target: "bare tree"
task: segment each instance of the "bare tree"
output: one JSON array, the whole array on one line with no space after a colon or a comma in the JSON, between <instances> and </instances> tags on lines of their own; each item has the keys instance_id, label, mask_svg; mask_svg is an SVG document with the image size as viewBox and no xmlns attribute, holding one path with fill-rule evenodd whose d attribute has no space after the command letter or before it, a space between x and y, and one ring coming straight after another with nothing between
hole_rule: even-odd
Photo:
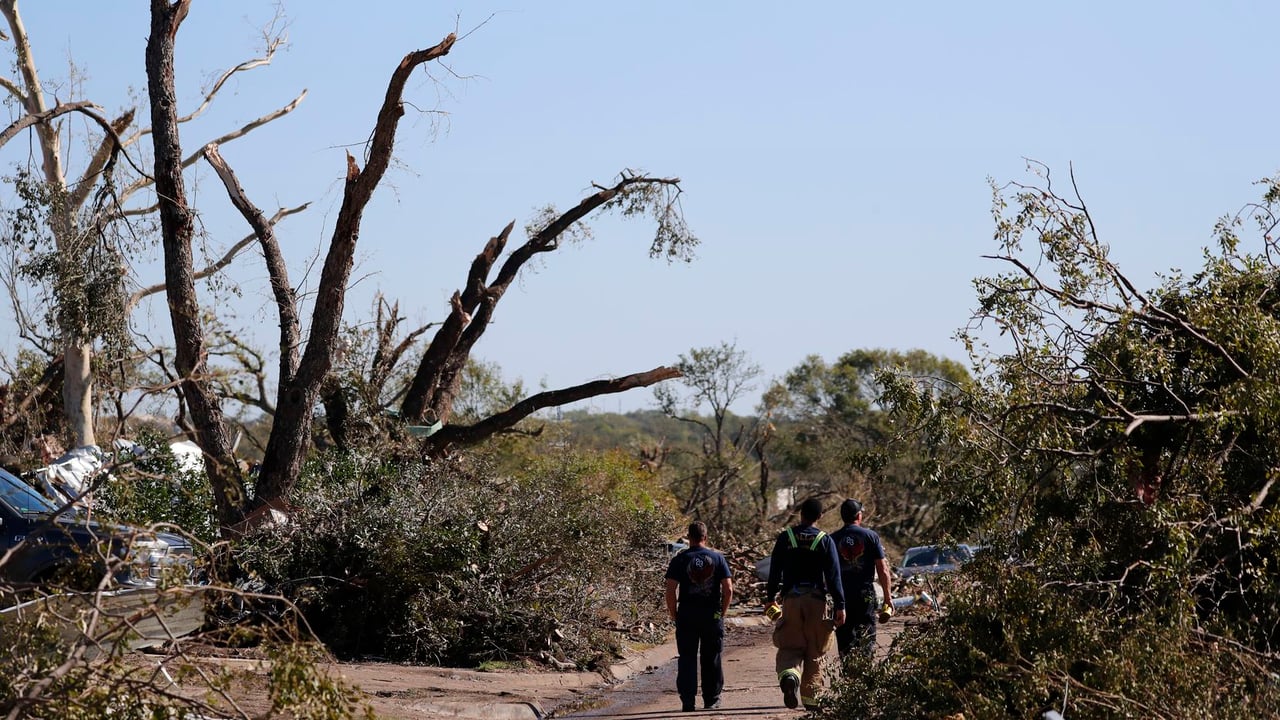
<instances>
[{"instance_id":1,"label":"bare tree","mask_svg":"<svg viewBox=\"0 0 1280 720\"><path fill-rule=\"evenodd\" d=\"M6 20L15 56L16 77L0 77L0 88L14 98L25 114L0 133L0 145L31 128L40 157L41 200L45 206L42 220L54 244L44 275L50 284L56 337L41 346L62 368L62 400L68 430L77 445L95 444L95 384L93 372L94 342L110 326L123 327L124 319L141 298L164 291L163 285L145 288L125 298L124 279L127 273L125 255L112 245L107 229L124 217L154 214L155 205L125 209L125 203L136 193L152 186L152 177L139 170L127 151L152 131L134 127L135 109L128 109L109 121L90 100L63 101L50 106L51 94L41 77L16 0L0 0L0 12ZM72 112L88 117L99 131L84 166L73 172L64 158L70 139L59 119ZM195 111L177 119L183 124L203 114L229 79L239 73L268 64L284 40L267 32L265 54L239 64L222 74L208 91ZM292 111L305 95L305 91L287 105L218 136L222 143L239 137ZM132 179L117 187L118 162L122 154L135 170ZM221 269L244 247L242 243L201 273L206 275ZM25 336L33 337L32 322L20 320ZM182 167L190 167L197 158L183 158Z\"/></svg>"},{"instance_id":2,"label":"bare tree","mask_svg":"<svg viewBox=\"0 0 1280 720\"><path fill-rule=\"evenodd\" d=\"M166 277L176 350L175 362L181 390L215 491L220 522L229 531L257 509L282 504L297 480L310 445L313 416L334 363L348 283L364 210L390 164L397 128L406 108L402 93L413 70L448 54L457 39L452 33L432 47L408 53L394 69L364 155L364 167L348 153L343 197L314 295L308 333L304 339L298 300L271 224L247 196L215 142L205 146L201 155L217 171L233 204L250 225L263 252L280 322L278 381L272 429L251 499L230 453L227 427L209 374L206 337L200 321L191 248L194 218L185 193L182 171L184 165L174 91L173 56L176 36L191 1L151 0L152 28L146 53L153 129L156 193L160 204ZM557 250L563 238L583 232L578 222L597 209L614 209L625 215L650 214L658 224L650 255L685 258L696 240L686 229L678 207L679 180L625 172L613 186L598 186L593 194L562 215L549 211L527 242L506 257L492 282L487 277L501 256L513 223L491 240L473 262L464 289L454 294L450 313L427 348L404 398L403 416L415 421L431 413L447 421L470 351L489 323L496 305L526 262L537 254ZM539 409L647 385L680 375L674 368L659 367L649 371L538 393L470 426L449 426L432 436L423 451L435 455L509 429ZM404 343L392 347L388 334L386 349L398 358L404 355Z\"/></svg>"}]
</instances>

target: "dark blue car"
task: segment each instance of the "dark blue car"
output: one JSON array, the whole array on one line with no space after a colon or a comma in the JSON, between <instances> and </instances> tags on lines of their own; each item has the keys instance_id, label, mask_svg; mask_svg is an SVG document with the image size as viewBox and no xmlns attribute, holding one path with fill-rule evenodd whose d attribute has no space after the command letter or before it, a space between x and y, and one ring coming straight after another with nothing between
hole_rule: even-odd
<instances>
[{"instance_id":1,"label":"dark blue car","mask_svg":"<svg viewBox=\"0 0 1280 720\"><path fill-rule=\"evenodd\" d=\"M97 589L106 578L106 586L151 587L164 577L181 582L189 579L193 568L191 544L181 536L131 526L99 523L73 510L57 507L28 484L7 471L0 469L0 582L16 588L36 585L81 590Z\"/></svg>"}]
</instances>

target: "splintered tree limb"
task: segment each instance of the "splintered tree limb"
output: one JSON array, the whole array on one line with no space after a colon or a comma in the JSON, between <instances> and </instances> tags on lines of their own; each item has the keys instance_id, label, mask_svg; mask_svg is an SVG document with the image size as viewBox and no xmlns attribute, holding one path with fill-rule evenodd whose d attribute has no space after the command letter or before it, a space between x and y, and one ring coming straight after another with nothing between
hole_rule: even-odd
<instances>
[{"instance_id":1,"label":"splintered tree limb","mask_svg":"<svg viewBox=\"0 0 1280 720\"><path fill-rule=\"evenodd\" d=\"M109 161L117 150L123 151L124 146L119 136L132 124L136 113L132 108L110 123L111 132L104 137L87 166L80 179L69 194L68 204L71 209L78 209L82 207L96 181L99 174L108 167Z\"/></svg>"},{"instance_id":2,"label":"splintered tree limb","mask_svg":"<svg viewBox=\"0 0 1280 720\"><path fill-rule=\"evenodd\" d=\"M559 238L575 224L633 187L658 185L679 186L679 178L655 178L642 175L624 174L620 180L610 187L598 187L597 191L554 219L506 258L492 283L475 292L463 293L461 312L455 310L440 329L418 367L401 408L402 416L412 421L421 420L430 409L441 419L447 419L458 380L470 350L486 330L496 306L523 266L537 254L553 251L559 247ZM473 275L493 246L492 240L471 268ZM483 267L486 275L496 259L496 255ZM501 236L503 245L511 228L510 224ZM460 322L465 315L471 322Z\"/></svg>"},{"instance_id":3,"label":"splintered tree limb","mask_svg":"<svg viewBox=\"0 0 1280 720\"><path fill-rule=\"evenodd\" d=\"M677 368L662 366L646 372L632 374L613 379L594 381L572 387L535 394L517 403L508 410L495 414L471 426L456 426L446 425L425 442L428 454L454 447L473 445L509 428L540 409L559 406L590 398L649 386L666 380L681 377L682 373Z\"/></svg>"},{"instance_id":4,"label":"splintered tree limb","mask_svg":"<svg viewBox=\"0 0 1280 720\"><path fill-rule=\"evenodd\" d=\"M276 415L256 488L255 503L262 504L285 498L300 474L308 445L313 413L322 385L332 366L345 305L345 297L365 208L389 166L399 123L405 112L403 93L411 75L419 66L448 55L458 37L451 33L435 46L407 54L393 71L366 152L365 166L362 171L349 153L343 196L317 286L307 341L292 381L279 383Z\"/></svg>"},{"instance_id":5,"label":"splintered tree limb","mask_svg":"<svg viewBox=\"0 0 1280 720\"><path fill-rule=\"evenodd\" d=\"M436 404L433 394L439 392L446 363L451 356L455 355L458 344L472 319L471 315L483 295L488 275L506 245L515 221L507 224L499 234L488 241L484 249L472 262L464 290L454 295L450 303L451 311L428 345L410 384L402 408L402 415L412 421L421 420L428 408Z\"/></svg>"},{"instance_id":6,"label":"splintered tree limb","mask_svg":"<svg viewBox=\"0 0 1280 720\"><path fill-rule=\"evenodd\" d=\"M232 203L251 226L262 248L279 318L280 331L279 346L280 357L279 382L290 383L297 368L301 333L295 294L289 281L287 267L274 232L274 226L248 198L233 171L219 152L217 144L209 143L203 150L203 154L224 184Z\"/></svg>"},{"instance_id":7,"label":"splintered tree limb","mask_svg":"<svg viewBox=\"0 0 1280 720\"><path fill-rule=\"evenodd\" d=\"M436 46L407 54L393 73L370 140L365 168L360 170L352 157L348 154L348 173L343 198L317 290L311 332L299 369L301 382L318 384L328 370L330 354L340 325L346 287L363 212L389 165L399 122L404 113L403 92L410 75L418 66L444 56L452 49L457 36L451 33Z\"/></svg>"}]
</instances>

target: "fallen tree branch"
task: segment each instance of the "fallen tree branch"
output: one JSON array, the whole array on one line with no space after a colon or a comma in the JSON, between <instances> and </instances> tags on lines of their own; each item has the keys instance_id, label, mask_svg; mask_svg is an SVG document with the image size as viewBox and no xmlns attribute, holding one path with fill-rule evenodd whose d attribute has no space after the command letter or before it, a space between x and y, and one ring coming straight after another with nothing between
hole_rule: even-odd
<instances>
[{"instance_id":1,"label":"fallen tree branch","mask_svg":"<svg viewBox=\"0 0 1280 720\"><path fill-rule=\"evenodd\" d=\"M518 402L509 409L469 426L447 425L424 442L428 455L446 452L453 447L472 445L509 428L540 409L559 406L601 395L617 393L640 387L645 387L667 380L683 376L677 368L662 366L646 372L632 374L613 379L594 381L572 387L538 393Z\"/></svg>"}]
</instances>

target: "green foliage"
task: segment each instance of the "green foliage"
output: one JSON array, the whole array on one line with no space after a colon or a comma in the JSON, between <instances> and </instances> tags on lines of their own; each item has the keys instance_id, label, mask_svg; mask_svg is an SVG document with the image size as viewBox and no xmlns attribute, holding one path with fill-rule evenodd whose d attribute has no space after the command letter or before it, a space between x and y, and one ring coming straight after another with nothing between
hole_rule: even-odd
<instances>
[{"instance_id":1,"label":"green foliage","mask_svg":"<svg viewBox=\"0 0 1280 720\"><path fill-rule=\"evenodd\" d=\"M284 713L297 720L343 720L360 716L372 720L375 716L372 709L363 702L360 691L331 681L315 664L326 656L323 649L301 644L289 644L275 647L270 654L270 690L272 714Z\"/></svg>"},{"instance_id":2,"label":"green foliage","mask_svg":"<svg viewBox=\"0 0 1280 720\"><path fill-rule=\"evenodd\" d=\"M1264 229L1264 253L1241 255L1236 218L1219 224L1219 250L1206 252L1204 267L1192 276L1172 275L1154 292L1142 292L1111 263L1081 200L1057 197L1045 174L1042 187L1013 186L1009 196L997 196L997 238L1010 273L979 280L980 312L966 339L982 372L966 393L942 396L902 383L888 385L888 397L904 423L923 427L931 449L931 475L945 504L944 522L953 532L982 535L988 550L964 573L975 585L950 597L948 616L897 643L887 664L858 674L836 701L837 712L861 712L863 692L884 708L917 708L914 717L962 711L975 717L1025 717L1053 707L1068 717L1274 717L1280 710L1280 580L1273 568L1280 545L1280 513L1272 486L1280 457L1280 310L1275 298L1280 271L1271 261L1276 197L1250 208ZM988 355L975 332L986 321L1011 335L1011 351ZM1038 250L1038 258L1025 259L1024 245Z\"/></svg>"},{"instance_id":3,"label":"green foliage","mask_svg":"<svg viewBox=\"0 0 1280 720\"><path fill-rule=\"evenodd\" d=\"M242 549L242 563L295 602L327 645L343 657L373 656L420 662L467 665L551 653L583 664L616 649L618 639L598 629L602 612L631 620L654 619L659 609L653 598L662 569L664 533L675 523L631 460L620 455L566 454L531 459L520 475L498 475L478 456L464 464L390 464L375 458L327 455L311 465L298 498L302 506L289 525L249 538Z\"/></svg>"},{"instance_id":4,"label":"green foliage","mask_svg":"<svg viewBox=\"0 0 1280 720\"><path fill-rule=\"evenodd\" d=\"M887 661L875 664L854 663L819 718L943 718L959 713L975 718L1030 718L1053 708L1068 717L1102 718L1271 717L1280 705L1280 687L1259 672L1255 661L1208 637L1196 638L1158 614L1134 615L1120 619L1071 593L1044 587L1037 572L991 562L970 585L950 598L947 615L926 626L907 628L897 639Z\"/></svg>"},{"instance_id":5,"label":"green foliage","mask_svg":"<svg viewBox=\"0 0 1280 720\"><path fill-rule=\"evenodd\" d=\"M777 429L772 447L775 466L785 472L798 497L826 493L860 497L868 505L867 519L888 542L905 546L938 541L933 523L935 494L928 481L927 438L884 411L882 400L886 387L898 383L936 395L954 394L969 384L969 374L959 363L918 350L850 350L830 365L815 355L808 358L765 392L764 404Z\"/></svg>"},{"instance_id":6,"label":"green foliage","mask_svg":"<svg viewBox=\"0 0 1280 720\"><path fill-rule=\"evenodd\" d=\"M160 524L178 526L186 533L207 543L213 543L218 537L219 530L212 501L212 492L205 472L185 469L178 463L164 437L156 433L143 430L136 441L146 452L137 458L122 458L125 462L112 469L112 479L95 492L101 511L121 522L145 527Z\"/></svg>"},{"instance_id":7,"label":"green foliage","mask_svg":"<svg viewBox=\"0 0 1280 720\"><path fill-rule=\"evenodd\" d=\"M76 226L75 211L67 206L67 193L46 183L23 168L17 168L14 175L5 179L13 188L17 202L16 207L7 212L8 232L0 238L15 254L17 275L41 290L40 305L46 309L45 325L82 341L104 338L110 347L123 348L126 332L124 320L125 276L127 265L124 259L128 248L137 246L137 240L129 236L116 236L111 226L94 226L90 219L82 229Z\"/></svg>"}]
</instances>

